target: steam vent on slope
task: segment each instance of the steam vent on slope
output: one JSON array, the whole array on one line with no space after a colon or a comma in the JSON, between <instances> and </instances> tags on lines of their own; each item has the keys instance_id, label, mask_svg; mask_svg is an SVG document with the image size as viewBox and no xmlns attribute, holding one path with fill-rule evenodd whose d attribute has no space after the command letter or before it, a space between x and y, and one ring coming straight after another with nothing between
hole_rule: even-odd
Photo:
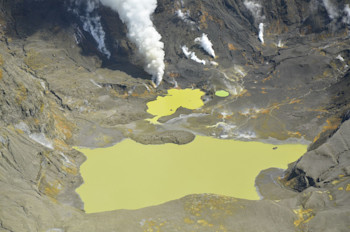
<instances>
[{"instance_id":1,"label":"steam vent on slope","mask_svg":"<svg viewBox=\"0 0 350 232\"><path fill-rule=\"evenodd\" d=\"M125 231L202 232L225 231L253 232L270 231L313 231L336 232L350 231L350 2L346 0L282 1L244 0L40 0L0 0L0 231L25 232L96 232Z\"/></svg>"}]
</instances>

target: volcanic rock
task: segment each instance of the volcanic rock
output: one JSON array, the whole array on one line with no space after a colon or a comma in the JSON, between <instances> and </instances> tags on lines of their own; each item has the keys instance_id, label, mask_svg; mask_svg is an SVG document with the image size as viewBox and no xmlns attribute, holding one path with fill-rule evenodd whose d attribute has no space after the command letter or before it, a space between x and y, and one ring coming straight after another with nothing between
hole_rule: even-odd
<instances>
[{"instance_id":1,"label":"volcanic rock","mask_svg":"<svg viewBox=\"0 0 350 232\"><path fill-rule=\"evenodd\" d=\"M48 0L0 0L0 223L0 231L22 232L27 231L172 231L349 231L350 162L349 81L350 51L348 15L344 9L347 0L311 1L292 0L254 1L261 4L261 11L252 11L247 8L246 0L202 0L170 1L160 0L152 19L164 43L166 69L163 81L157 89L151 81L151 76L144 71L144 64L137 51L137 47L128 40L126 27L115 12L101 5L96 10L104 30L106 47L111 53L110 59L98 49L98 45L91 34L85 30L79 14L84 14L84 8L77 10L78 14L70 9L72 1ZM231 139L246 139L262 141L310 143L308 152L285 171L273 169L263 170L255 181L262 198L259 202L207 194L193 195L157 206L136 210L123 210L85 215L83 202L74 190L83 183L79 168L86 158L75 150L75 146L106 147L128 138L147 144L173 143L184 144L193 140L195 134ZM196 110L180 109L175 114L161 118L161 125L153 125L145 120L154 117L147 113L147 102L152 101L172 87L179 88L198 88L205 92L203 108ZM205 33L212 42L216 57L211 57L194 40ZM182 49L185 45L208 65L203 65L187 58ZM215 96L216 90L225 90L231 94L225 98ZM264 43L258 38L262 22L264 27ZM178 11L187 12L185 18L179 17Z\"/></svg>"}]
</instances>

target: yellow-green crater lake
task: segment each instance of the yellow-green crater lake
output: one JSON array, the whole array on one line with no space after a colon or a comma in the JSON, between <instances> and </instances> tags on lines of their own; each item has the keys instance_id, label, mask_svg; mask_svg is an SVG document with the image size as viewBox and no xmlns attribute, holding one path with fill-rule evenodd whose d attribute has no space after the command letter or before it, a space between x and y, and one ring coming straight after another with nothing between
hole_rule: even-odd
<instances>
[{"instance_id":1,"label":"yellow-green crater lake","mask_svg":"<svg viewBox=\"0 0 350 232\"><path fill-rule=\"evenodd\" d=\"M87 160L81 167L81 172L85 182L77 191L80 195L85 204L85 209L87 213L106 211L118 209L135 209L159 204L182 197L189 194L202 193L212 193L254 200L259 199L254 184L255 178L261 170L273 167L286 168L288 163L295 161L306 151L306 145L280 145L274 150L275 145L253 142L247 142L228 140L221 140L208 137L198 137L192 143L185 145L166 144L162 145L143 145L128 139L112 147L95 149L78 149L87 156Z\"/></svg>"},{"instance_id":2,"label":"yellow-green crater lake","mask_svg":"<svg viewBox=\"0 0 350 232\"><path fill-rule=\"evenodd\" d=\"M158 96L156 100L148 103L147 104L148 109L147 112L156 116L151 119L147 120L156 125L158 123L158 119L162 117L174 114L179 107L186 108L192 110L197 109L204 105L204 104L201 98L205 93L197 89L170 89L165 96Z\"/></svg>"},{"instance_id":3,"label":"yellow-green crater lake","mask_svg":"<svg viewBox=\"0 0 350 232\"><path fill-rule=\"evenodd\" d=\"M254 200L260 199L254 186L255 178L261 170L273 167L286 169L287 164L298 159L306 150L306 145L279 145L278 149L274 149L275 145L253 142L246 142L230 140L222 140L209 137L197 136L192 143L184 145L169 144L159 145L143 145L127 139L112 147L93 149L77 149L87 155L87 160L81 167L81 172L85 183L77 190L85 204L85 212L90 213L120 209L136 209L159 204L180 198L190 194L211 193ZM160 117L173 114L180 107L191 109L197 109L203 106L202 97L205 93L196 89L173 89L168 91L167 95L148 103L148 112L156 117L148 120L156 124Z\"/></svg>"}]
</instances>

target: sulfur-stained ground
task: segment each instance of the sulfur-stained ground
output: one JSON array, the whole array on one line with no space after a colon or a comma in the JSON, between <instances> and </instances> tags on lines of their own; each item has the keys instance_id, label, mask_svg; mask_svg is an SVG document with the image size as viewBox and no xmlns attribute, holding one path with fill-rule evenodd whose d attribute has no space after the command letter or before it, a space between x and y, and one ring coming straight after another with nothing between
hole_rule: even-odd
<instances>
[{"instance_id":1,"label":"sulfur-stained ground","mask_svg":"<svg viewBox=\"0 0 350 232\"><path fill-rule=\"evenodd\" d=\"M0 1L0 231L61 231L240 231L349 231L350 158L349 123L349 83L350 49L348 25L341 19L331 20L322 4L312 8L316 1L265 1L262 6L265 26L264 45L258 39L259 23L240 0L204 1L159 1L153 20L165 43L166 65L164 80L160 87L154 88L137 54L135 46L129 42L125 34L126 29L115 13L103 7L99 10L105 27L108 47L113 53L110 60L99 53L91 36L83 30L81 22L67 11L63 1L49 0L43 1ZM225 139L262 140L266 141L312 143L307 154L288 168L287 172L274 169L263 170L255 181L265 199L261 201L249 201L214 195L193 195L158 206L132 211L118 211L87 215L83 211L83 203L74 190L83 182L78 169L85 157L72 146L104 147L112 145L127 137L142 143L159 143L163 142L184 143L191 142L195 133ZM172 115L159 118L160 125L153 125L144 119L154 117L147 112L147 103L166 94L167 88L199 88L206 93L202 98L205 106L196 110L180 108ZM205 32L213 43L217 58L209 57L193 40ZM204 66L186 58L181 48L184 44L200 58L218 63ZM189 12L188 22L176 15L177 10ZM222 98L214 95L217 90L229 91L230 96ZM347 1L332 1L339 9Z\"/></svg>"}]
</instances>

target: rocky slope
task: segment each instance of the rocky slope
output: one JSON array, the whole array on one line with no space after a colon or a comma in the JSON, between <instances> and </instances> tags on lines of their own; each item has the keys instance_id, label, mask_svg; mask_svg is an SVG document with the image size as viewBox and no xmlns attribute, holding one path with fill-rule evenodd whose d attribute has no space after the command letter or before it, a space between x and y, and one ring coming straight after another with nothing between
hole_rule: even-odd
<instances>
[{"instance_id":1,"label":"rocky slope","mask_svg":"<svg viewBox=\"0 0 350 232\"><path fill-rule=\"evenodd\" d=\"M1 0L0 5L0 179L0 231L243 231L348 231L350 214L348 209L350 189L349 168L350 124L348 120L349 100L349 31L350 17L344 9L346 1L260 1L261 6L251 11L245 1L237 0L201 1L197 0L177 1L159 0L153 21L164 42L166 68L163 83L155 89L134 44L126 37L127 29L115 12L102 5L93 12L100 15L105 35L106 47L111 54L110 59L100 50L91 33L85 30L80 16L86 14L85 4L79 6L78 13L68 10L73 1L45 0L41 1ZM85 158L73 146L101 147L111 145L127 137L143 143L176 142L186 143L193 139L193 134L202 134L215 137L283 141L313 142L306 154L285 172L273 169L262 171L255 181L264 199L260 201L247 201L228 197L208 195L195 195L154 207L133 211L118 211L87 215L83 211L83 204L74 189L83 182L78 169ZM176 86L183 88L194 87L205 91L205 107L195 111L180 109L173 115L161 118L162 125L151 125L143 119L153 117L146 112L146 103ZM193 41L205 32L213 43L216 57L209 56ZM203 65L187 58L182 49L184 44L199 57L213 64ZM229 98L217 98L214 93L221 88L230 92ZM259 37L262 22L264 26L263 43Z\"/></svg>"}]
</instances>

